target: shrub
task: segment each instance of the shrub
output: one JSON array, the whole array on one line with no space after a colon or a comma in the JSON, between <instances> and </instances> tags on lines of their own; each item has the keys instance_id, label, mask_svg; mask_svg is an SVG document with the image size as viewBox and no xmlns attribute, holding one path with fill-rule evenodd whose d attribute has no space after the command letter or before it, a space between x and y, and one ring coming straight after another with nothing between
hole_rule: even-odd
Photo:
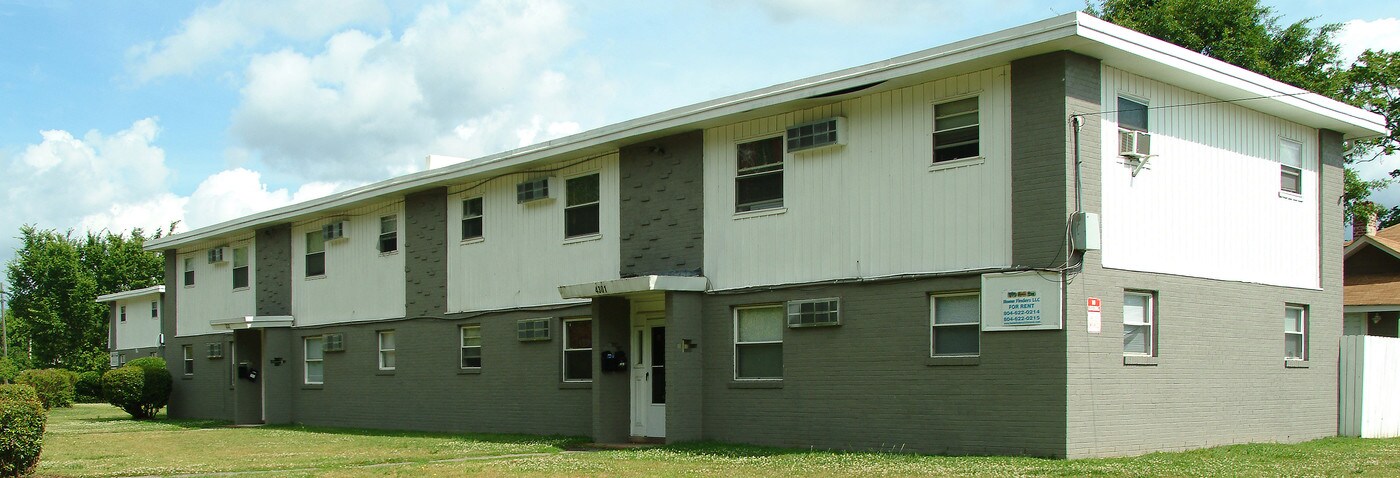
<instances>
[{"instance_id":1,"label":"shrub","mask_svg":"<svg viewBox=\"0 0 1400 478\"><path fill-rule=\"evenodd\" d=\"M20 367L7 357L0 357L0 383L8 384L13 382L16 378L20 371Z\"/></svg>"},{"instance_id":2,"label":"shrub","mask_svg":"<svg viewBox=\"0 0 1400 478\"><path fill-rule=\"evenodd\" d=\"M101 375L94 371L85 371L78 375L78 380L75 386L76 400L81 403L99 403L103 401L101 387Z\"/></svg>"},{"instance_id":3,"label":"shrub","mask_svg":"<svg viewBox=\"0 0 1400 478\"><path fill-rule=\"evenodd\" d=\"M126 366L108 371L101 379L101 389L108 402L122 409L137 419L150 418L167 405L172 386L172 377L163 359L156 357L146 357L128 362Z\"/></svg>"},{"instance_id":4,"label":"shrub","mask_svg":"<svg viewBox=\"0 0 1400 478\"><path fill-rule=\"evenodd\" d=\"M74 399L76 375L71 372L60 369L31 369L20 373L15 382L34 387L43 406L47 409L58 407L71 407Z\"/></svg>"},{"instance_id":5,"label":"shrub","mask_svg":"<svg viewBox=\"0 0 1400 478\"><path fill-rule=\"evenodd\" d=\"M38 399L38 395L33 388L27 385L0 385L0 476L19 476L31 473L38 464L46 420L45 409Z\"/></svg>"}]
</instances>

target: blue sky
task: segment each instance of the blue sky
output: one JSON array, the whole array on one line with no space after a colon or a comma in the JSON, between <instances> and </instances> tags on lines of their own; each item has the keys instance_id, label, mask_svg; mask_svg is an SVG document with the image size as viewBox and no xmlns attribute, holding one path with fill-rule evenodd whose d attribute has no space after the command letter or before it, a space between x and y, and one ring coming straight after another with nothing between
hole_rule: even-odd
<instances>
[{"instance_id":1,"label":"blue sky","mask_svg":"<svg viewBox=\"0 0 1400 478\"><path fill-rule=\"evenodd\" d=\"M422 168L426 154L476 157L692 103L911 52L1080 9L1083 1L999 1L970 10L964 2L901 0L699 0L691 2L606 1L568 2L549 0L421 3L399 0L332 0L179 2L140 0L109 2L0 0L0 111L0 261L10 259L20 224L60 229L155 229L178 219L184 231ZM1270 3L1286 23L1306 17L1349 25L1339 39L1348 48L1400 49L1400 3L1389 1L1330 2L1301 0ZM1400 166L1388 161L1364 167L1373 174ZM1390 204L1400 203L1400 187L1380 197Z\"/></svg>"}]
</instances>

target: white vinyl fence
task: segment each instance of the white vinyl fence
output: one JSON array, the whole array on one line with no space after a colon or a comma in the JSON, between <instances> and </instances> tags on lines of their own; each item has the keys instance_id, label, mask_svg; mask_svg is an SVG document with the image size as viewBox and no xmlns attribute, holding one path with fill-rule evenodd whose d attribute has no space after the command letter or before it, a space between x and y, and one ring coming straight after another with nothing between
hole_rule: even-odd
<instances>
[{"instance_id":1,"label":"white vinyl fence","mask_svg":"<svg viewBox=\"0 0 1400 478\"><path fill-rule=\"evenodd\" d=\"M1400 339L1370 336L1348 335L1341 338L1339 373L1339 418L1338 431L1340 435L1369 438L1394 437L1400 436Z\"/></svg>"}]
</instances>

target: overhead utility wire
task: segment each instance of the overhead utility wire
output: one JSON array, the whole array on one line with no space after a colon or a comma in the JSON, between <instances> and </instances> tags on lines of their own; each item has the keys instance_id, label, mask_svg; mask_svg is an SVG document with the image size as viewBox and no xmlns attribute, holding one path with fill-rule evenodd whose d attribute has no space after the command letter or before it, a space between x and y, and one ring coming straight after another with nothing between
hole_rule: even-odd
<instances>
[{"instance_id":1,"label":"overhead utility wire","mask_svg":"<svg viewBox=\"0 0 1400 478\"><path fill-rule=\"evenodd\" d=\"M1179 104L1175 105L1151 106L1146 107L1149 110L1175 108L1226 103L1234 103L1255 100L1285 97L1297 97L1302 95L1317 94L1309 91L1304 92L1263 96L1259 96L1234 99L1205 101L1201 102ZM1079 117L1095 115L1100 115L1112 113L1117 113L1124 110L1107 110L1095 112L1071 114L1071 117Z\"/></svg>"}]
</instances>

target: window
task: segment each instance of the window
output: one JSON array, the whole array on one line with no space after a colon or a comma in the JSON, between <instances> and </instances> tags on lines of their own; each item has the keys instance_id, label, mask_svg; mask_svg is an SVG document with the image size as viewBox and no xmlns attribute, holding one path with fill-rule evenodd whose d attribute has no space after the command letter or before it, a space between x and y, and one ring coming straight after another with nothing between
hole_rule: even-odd
<instances>
[{"instance_id":1,"label":"window","mask_svg":"<svg viewBox=\"0 0 1400 478\"><path fill-rule=\"evenodd\" d=\"M247 248L234 248L233 253L232 284L234 289L249 288L249 265Z\"/></svg>"},{"instance_id":2,"label":"window","mask_svg":"<svg viewBox=\"0 0 1400 478\"><path fill-rule=\"evenodd\" d=\"M478 369L482 366L481 347L481 333L480 326L474 325L461 327L461 368L466 369Z\"/></svg>"},{"instance_id":3,"label":"window","mask_svg":"<svg viewBox=\"0 0 1400 478\"><path fill-rule=\"evenodd\" d=\"M538 319L524 319L517 321L517 337L518 341L546 341L550 339L550 318L540 318Z\"/></svg>"},{"instance_id":4,"label":"window","mask_svg":"<svg viewBox=\"0 0 1400 478\"><path fill-rule=\"evenodd\" d=\"M381 370L395 370L396 352L395 332L391 330L387 331L378 331L378 368Z\"/></svg>"},{"instance_id":5,"label":"window","mask_svg":"<svg viewBox=\"0 0 1400 478\"><path fill-rule=\"evenodd\" d=\"M398 247L397 234L397 216L395 215L381 217L380 224L380 231L378 245L380 253L384 253L397 251Z\"/></svg>"},{"instance_id":6,"label":"window","mask_svg":"<svg viewBox=\"0 0 1400 478\"><path fill-rule=\"evenodd\" d=\"M325 240L320 230L306 233L305 277L323 276L326 273L325 264Z\"/></svg>"},{"instance_id":7,"label":"window","mask_svg":"<svg viewBox=\"0 0 1400 478\"><path fill-rule=\"evenodd\" d=\"M782 348L784 311L781 305L773 306L735 308L735 362L734 378L739 380L748 379L781 379L783 374L783 352Z\"/></svg>"},{"instance_id":8,"label":"window","mask_svg":"<svg viewBox=\"0 0 1400 478\"><path fill-rule=\"evenodd\" d=\"M591 318L580 318L578 319L568 319L563 322L565 338L563 346L563 381L573 382L592 381L592 353L593 343L591 325Z\"/></svg>"},{"instance_id":9,"label":"window","mask_svg":"<svg viewBox=\"0 0 1400 478\"><path fill-rule=\"evenodd\" d=\"M1137 131L1148 131L1148 122L1147 105L1143 103L1125 98L1119 96L1117 112L1119 128Z\"/></svg>"},{"instance_id":10,"label":"window","mask_svg":"<svg viewBox=\"0 0 1400 478\"><path fill-rule=\"evenodd\" d=\"M599 177L598 173L574 178L566 180L565 237L574 237L595 234L599 233L599 199L600 195Z\"/></svg>"},{"instance_id":11,"label":"window","mask_svg":"<svg viewBox=\"0 0 1400 478\"><path fill-rule=\"evenodd\" d=\"M1280 191L1301 195L1302 147L1301 143L1283 138L1280 142Z\"/></svg>"},{"instance_id":12,"label":"window","mask_svg":"<svg viewBox=\"0 0 1400 478\"><path fill-rule=\"evenodd\" d=\"M1140 158L1150 154L1150 135L1148 131L1148 112L1146 104L1119 96L1117 114L1119 130L1119 153L1124 156Z\"/></svg>"},{"instance_id":13,"label":"window","mask_svg":"<svg viewBox=\"0 0 1400 478\"><path fill-rule=\"evenodd\" d=\"M834 326L840 324L839 309L840 302L839 298L790 301L787 305L787 327Z\"/></svg>"},{"instance_id":14,"label":"window","mask_svg":"<svg viewBox=\"0 0 1400 478\"><path fill-rule=\"evenodd\" d=\"M934 105L934 128L933 139L934 163L980 156L980 127L978 97L972 97Z\"/></svg>"},{"instance_id":15,"label":"window","mask_svg":"<svg viewBox=\"0 0 1400 478\"><path fill-rule=\"evenodd\" d=\"M118 361L119 365L124 365L127 361L127 359L125 353L119 353L118 356Z\"/></svg>"},{"instance_id":16,"label":"window","mask_svg":"<svg viewBox=\"0 0 1400 478\"><path fill-rule=\"evenodd\" d=\"M1284 341L1285 345L1284 354L1287 360L1307 360L1307 308L1302 306L1286 306L1284 320Z\"/></svg>"},{"instance_id":17,"label":"window","mask_svg":"<svg viewBox=\"0 0 1400 478\"><path fill-rule=\"evenodd\" d=\"M979 293L959 293L961 294L937 295L931 297L931 356L968 356L980 354L981 301Z\"/></svg>"},{"instance_id":18,"label":"window","mask_svg":"<svg viewBox=\"0 0 1400 478\"><path fill-rule=\"evenodd\" d=\"M1155 295L1148 292L1125 292L1123 310L1123 350L1125 355L1140 355L1151 356L1155 355Z\"/></svg>"},{"instance_id":19,"label":"window","mask_svg":"<svg viewBox=\"0 0 1400 478\"><path fill-rule=\"evenodd\" d=\"M323 353L324 341L323 337L317 336L315 337L306 337L304 340L304 383L309 384L323 384Z\"/></svg>"},{"instance_id":20,"label":"window","mask_svg":"<svg viewBox=\"0 0 1400 478\"><path fill-rule=\"evenodd\" d=\"M126 307L125 305L119 307L119 318L120 322L126 322L127 318Z\"/></svg>"},{"instance_id":21,"label":"window","mask_svg":"<svg viewBox=\"0 0 1400 478\"><path fill-rule=\"evenodd\" d=\"M735 196L736 212L744 212L783 207L783 140L780 136L737 144L737 173L735 183Z\"/></svg>"},{"instance_id":22,"label":"window","mask_svg":"<svg viewBox=\"0 0 1400 478\"><path fill-rule=\"evenodd\" d=\"M159 318L158 305L158 301L152 301L150 310L151 318Z\"/></svg>"},{"instance_id":23,"label":"window","mask_svg":"<svg viewBox=\"0 0 1400 478\"><path fill-rule=\"evenodd\" d=\"M183 271L184 279L184 286L195 286L194 258L185 258Z\"/></svg>"},{"instance_id":24,"label":"window","mask_svg":"<svg viewBox=\"0 0 1400 478\"><path fill-rule=\"evenodd\" d=\"M467 199L462 201L463 210L462 223L462 240L467 240L481 238L484 232L483 225L483 198L478 197Z\"/></svg>"},{"instance_id":25,"label":"window","mask_svg":"<svg viewBox=\"0 0 1400 478\"><path fill-rule=\"evenodd\" d=\"M182 345L183 361L183 371L184 375L193 375L194 371L194 357L192 349L192 345Z\"/></svg>"}]
</instances>

